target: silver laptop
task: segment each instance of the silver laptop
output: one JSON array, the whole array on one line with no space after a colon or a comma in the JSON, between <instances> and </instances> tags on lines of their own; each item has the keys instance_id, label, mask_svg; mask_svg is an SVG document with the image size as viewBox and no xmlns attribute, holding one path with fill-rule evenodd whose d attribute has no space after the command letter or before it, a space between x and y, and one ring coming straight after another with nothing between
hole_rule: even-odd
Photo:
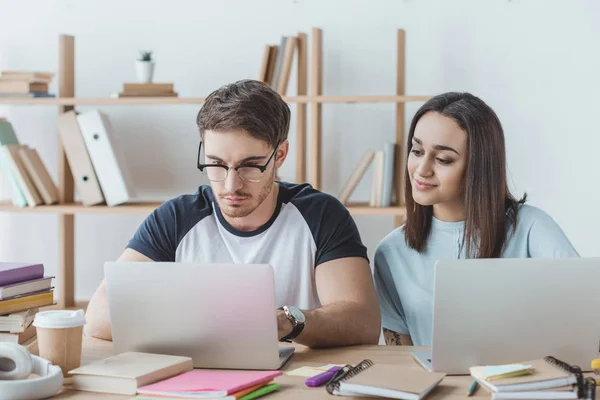
<instances>
[{"instance_id":1,"label":"silver laptop","mask_svg":"<svg viewBox=\"0 0 600 400\"><path fill-rule=\"evenodd\" d=\"M413 356L429 371L468 375L470 366L512 363L551 356L590 371L590 361L598 356L600 341L600 319L597 314L600 309L600 258L568 258L564 259L499 259L438 261L435 266L433 332L431 351L414 351Z\"/></svg>"},{"instance_id":2,"label":"silver laptop","mask_svg":"<svg viewBox=\"0 0 600 400\"><path fill-rule=\"evenodd\" d=\"M279 346L277 328L274 277L271 265L255 264L200 264L157 262L107 262L104 267L114 352L136 351L162 354L179 355L192 357L195 368L256 369L279 369L294 352L294 347Z\"/></svg>"}]
</instances>

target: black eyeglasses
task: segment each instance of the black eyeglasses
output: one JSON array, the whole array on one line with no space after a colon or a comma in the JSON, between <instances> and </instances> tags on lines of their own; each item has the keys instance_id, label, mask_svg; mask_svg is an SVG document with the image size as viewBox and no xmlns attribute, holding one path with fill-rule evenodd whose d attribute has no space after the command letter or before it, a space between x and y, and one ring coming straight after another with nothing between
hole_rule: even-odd
<instances>
[{"instance_id":1,"label":"black eyeglasses","mask_svg":"<svg viewBox=\"0 0 600 400\"><path fill-rule=\"evenodd\" d=\"M279 144L276 145L272 154L264 165L255 165L241 164L233 168L225 165L215 164L200 164L200 157L202 144L202 140L199 145L197 160L197 167L204 175L209 180L215 182L226 180L230 169L234 169L237 173L240 179L247 182L257 183L261 180L268 165L276 153Z\"/></svg>"}]
</instances>

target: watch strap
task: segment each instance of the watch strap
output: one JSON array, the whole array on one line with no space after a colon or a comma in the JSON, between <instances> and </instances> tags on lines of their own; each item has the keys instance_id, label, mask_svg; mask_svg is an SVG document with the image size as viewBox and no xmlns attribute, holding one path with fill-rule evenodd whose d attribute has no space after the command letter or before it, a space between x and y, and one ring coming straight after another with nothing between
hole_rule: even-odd
<instances>
[{"instance_id":1,"label":"watch strap","mask_svg":"<svg viewBox=\"0 0 600 400\"><path fill-rule=\"evenodd\" d=\"M280 339L280 342L290 342L299 335L303 331L304 327L305 324L299 322L288 314L284 308L284 307L279 308L284 311L285 314L288 319L292 323L293 327L292 331L287 335Z\"/></svg>"}]
</instances>

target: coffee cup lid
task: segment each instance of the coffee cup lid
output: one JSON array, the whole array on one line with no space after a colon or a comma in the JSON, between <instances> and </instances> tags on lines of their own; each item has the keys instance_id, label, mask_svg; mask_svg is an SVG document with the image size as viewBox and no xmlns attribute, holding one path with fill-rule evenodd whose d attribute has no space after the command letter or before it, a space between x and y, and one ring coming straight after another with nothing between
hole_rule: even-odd
<instances>
[{"instance_id":1,"label":"coffee cup lid","mask_svg":"<svg viewBox=\"0 0 600 400\"><path fill-rule=\"evenodd\" d=\"M38 312L35 316L33 323L34 326L38 328L54 328L58 329L63 328L69 328L82 326L86 324L85 314L83 310L54 310L52 311L48 311Z\"/></svg>"}]
</instances>

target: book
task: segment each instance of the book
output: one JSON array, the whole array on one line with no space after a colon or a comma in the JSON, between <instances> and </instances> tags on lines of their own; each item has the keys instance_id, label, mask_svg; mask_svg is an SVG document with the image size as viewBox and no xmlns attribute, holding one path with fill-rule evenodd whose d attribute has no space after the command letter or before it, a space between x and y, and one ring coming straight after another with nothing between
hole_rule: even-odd
<instances>
[{"instance_id":1,"label":"book","mask_svg":"<svg viewBox=\"0 0 600 400\"><path fill-rule=\"evenodd\" d=\"M446 373L434 373L408 367L399 367L395 365L383 364L375 364L369 360L363 360L356 366L344 366L325 387L330 394L345 396L371 396L410 400L424 399L444 378Z\"/></svg>"},{"instance_id":2,"label":"book","mask_svg":"<svg viewBox=\"0 0 600 400\"><path fill-rule=\"evenodd\" d=\"M531 374L533 373L533 369L532 365L528 364L507 364L503 365L494 365L475 368L477 371L477 375L481 378L489 381L497 379L501 379Z\"/></svg>"},{"instance_id":3,"label":"book","mask_svg":"<svg viewBox=\"0 0 600 400\"><path fill-rule=\"evenodd\" d=\"M342 189L338 198L341 203L345 204L348 200L358 184L364 175L372 161L375 155L375 151L369 150L363 156L361 160Z\"/></svg>"},{"instance_id":4,"label":"book","mask_svg":"<svg viewBox=\"0 0 600 400\"><path fill-rule=\"evenodd\" d=\"M16 135L13 127L11 123L7 120L2 120L0 123L0 145L19 144L19 141Z\"/></svg>"},{"instance_id":5,"label":"book","mask_svg":"<svg viewBox=\"0 0 600 400\"><path fill-rule=\"evenodd\" d=\"M154 93L148 92L149 93L143 92L120 92L118 93L111 93L109 97L114 98L118 98L141 97L179 97L177 92Z\"/></svg>"},{"instance_id":6,"label":"book","mask_svg":"<svg viewBox=\"0 0 600 400\"><path fill-rule=\"evenodd\" d=\"M0 168L10 184L12 189L11 193L12 195L12 202L15 207L21 208L27 206L27 201L23 194L19 183L17 180L15 175L12 171L12 167L9 162L8 157L4 155L4 152L0 152ZM19 144L19 140L18 140L12 125L8 120L4 119L0 121L0 145L14 145Z\"/></svg>"},{"instance_id":7,"label":"book","mask_svg":"<svg viewBox=\"0 0 600 400\"><path fill-rule=\"evenodd\" d=\"M0 332L19 333L23 332L30 326L34 319L35 315L38 311L38 308L32 308L27 310L3 316L0 316Z\"/></svg>"},{"instance_id":8,"label":"book","mask_svg":"<svg viewBox=\"0 0 600 400\"><path fill-rule=\"evenodd\" d=\"M49 290L51 286L53 276L47 277L20 282L8 284L0 287L0 300L3 300L31 293L39 292Z\"/></svg>"},{"instance_id":9,"label":"book","mask_svg":"<svg viewBox=\"0 0 600 400\"><path fill-rule=\"evenodd\" d=\"M53 303L53 291L42 292L34 294L0 301L0 315L4 315L27 310L31 308L37 308L52 305Z\"/></svg>"},{"instance_id":10,"label":"book","mask_svg":"<svg viewBox=\"0 0 600 400\"><path fill-rule=\"evenodd\" d=\"M385 142L383 153L384 161L382 183L381 205L384 207L389 207L392 203L394 183L395 181L395 176L396 142Z\"/></svg>"},{"instance_id":11,"label":"book","mask_svg":"<svg viewBox=\"0 0 600 400\"><path fill-rule=\"evenodd\" d=\"M180 392L184 392L195 397L212 398L224 397L257 385L261 383L273 380L276 377L281 375L282 371L249 371L207 370L193 370L160 382L142 387L138 388L138 394L165 396L173 396Z\"/></svg>"},{"instance_id":12,"label":"book","mask_svg":"<svg viewBox=\"0 0 600 400\"><path fill-rule=\"evenodd\" d=\"M6 286L15 283L43 278L44 274L44 266L40 263L26 263L4 262L0 262L0 286Z\"/></svg>"},{"instance_id":13,"label":"book","mask_svg":"<svg viewBox=\"0 0 600 400\"><path fill-rule=\"evenodd\" d=\"M271 82L271 87L276 91L278 90L282 67L283 67L285 49L288 38L287 36L282 36L278 49L275 60Z\"/></svg>"},{"instance_id":14,"label":"book","mask_svg":"<svg viewBox=\"0 0 600 400\"><path fill-rule=\"evenodd\" d=\"M577 382L576 376L569 372L543 359L538 359L524 362L520 364L530 365L532 369L532 373L526 375L494 380L489 380L485 378L484 371L490 366L476 366L470 368L471 376L480 383L483 387L492 392L511 392L541 390L561 387L573 384Z\"/></svg>"},{"instance_id":15,"label":"book","mask_svg":"<svg viewBox=\"0 0 600 400\"><path fill-rule=\"evenodd\" d=\"M53 79L55 74L51 72L22 71L2 71L0 76L0 80L15 80L29 82L42 82L49 83Z\"/></svg>"},{"instance_id":16,"label":"book","mask_svg":"<svg viewBox=\"0 0 600 400\"><path fill-rule=\"evenodd\" d=\"M188 357L166 355L137 352L126 352L82 366L68 372L72 377L72 387L77 390L129 395L135 395L139 387L170 378L179 374L192 370L193 366L192 359Z\"/></svg>"},{"instance_id":17,"label":"book","mask_svg":"<svg viewBox=\"0 0 600 400\"><path fill-rule=\"evenodd\" d=\"M281 67L278 78L276 91L282 96L286 94L293 60L295 51L297 47L297 37L288 37L286 41L285 47L283 49L283 58Z\"/></svg>"},{"instance_id":18,"label":"book","mask_svg":"<svg viewBox=\"0 0 600 400\"><path fill-rule=\"evenodd\" d=\"M271 86L272 84L275 68L277 59L278 51L278 46L276 45L272 45L274 46L270 46L270 48L268 64L267 70L265 76L265 83Z\"/></svg>"},{"instance_id":19,"label":"book","mask_svg":"<svg viewBox=\"0 0 600 400\"><path fill-rule=\"evenodd\" d=\"M19 154L22 163L31 180L45 204L49 205L54 204L59 202L59 195L58 190L48 172L37 151L26 146L22 146L19 150Z\"/></svg>"},{"instance_id":20,"label":"book","mask_svg":"<svg viewBox=\"0 0 600 400\"><path fill-rule=\"evenodd\" d=\"M0 92L17 93L42 92L41 93L48 92L48 83L42 82L32 82L16 80L0 80Z\"/></svg>"},{"instance_id":21,"label":"book","mask_svg":"<svg viewBox=\"0 0 600 400\"><path fill-rule=\"evenodd\" d=\"M27 201L27 203L30 207L34 207L43 203L43 201L25 167L20 156L20 149L24 146L17 144L12 144L8 145L4 145L0 147L0 152L2 152L10 168L10 172L14 175L22 193Z\"/></svg>"},{"instance_id":22,"label":"book","mask_svg":"<svg viewBox=\"0 0 600 400\"><path fill-rule=\"evenodd\" d=\"M384 174L384 151L376 151L373 162L371 194L370 202L370 206L375 207L381 207L382 205L383 174Z\"/></svg>"},{"instance_id":23,"label":"book","mask_svg":"<svg viewBox=\"0 0 600 400\"><path fill-rule=\"evenodd\" d=\"M578 398L577 391L571 386L567 387L544 390L511 392L493 392L491 398L501 400L526 399L558 399L565 400Z\"/></svg>"},{"instance_id":24,"label":"book","mask_svg":"<svg viewBox=\"0 0 600 400\"><path fill-rule=\"evenodd\" d=\"M173 83L124 83L122 93L137 93L142 94L142 93L154 95L158 95L160 93L168 94L173 92L174 88Z\"/></svg>"},{"instance_id":25,"label":"book","mask_svg":"<svg viewBox=\"0 0 600 400\"><path fill-rule=\"evenodd\" d=\"M31 324L22 332L18 333L4 332L0 332L0 342L7 342L12 343L21 344L25 343L31 339L36 336L36 327Z\"/></svg>"}]
</instances>

